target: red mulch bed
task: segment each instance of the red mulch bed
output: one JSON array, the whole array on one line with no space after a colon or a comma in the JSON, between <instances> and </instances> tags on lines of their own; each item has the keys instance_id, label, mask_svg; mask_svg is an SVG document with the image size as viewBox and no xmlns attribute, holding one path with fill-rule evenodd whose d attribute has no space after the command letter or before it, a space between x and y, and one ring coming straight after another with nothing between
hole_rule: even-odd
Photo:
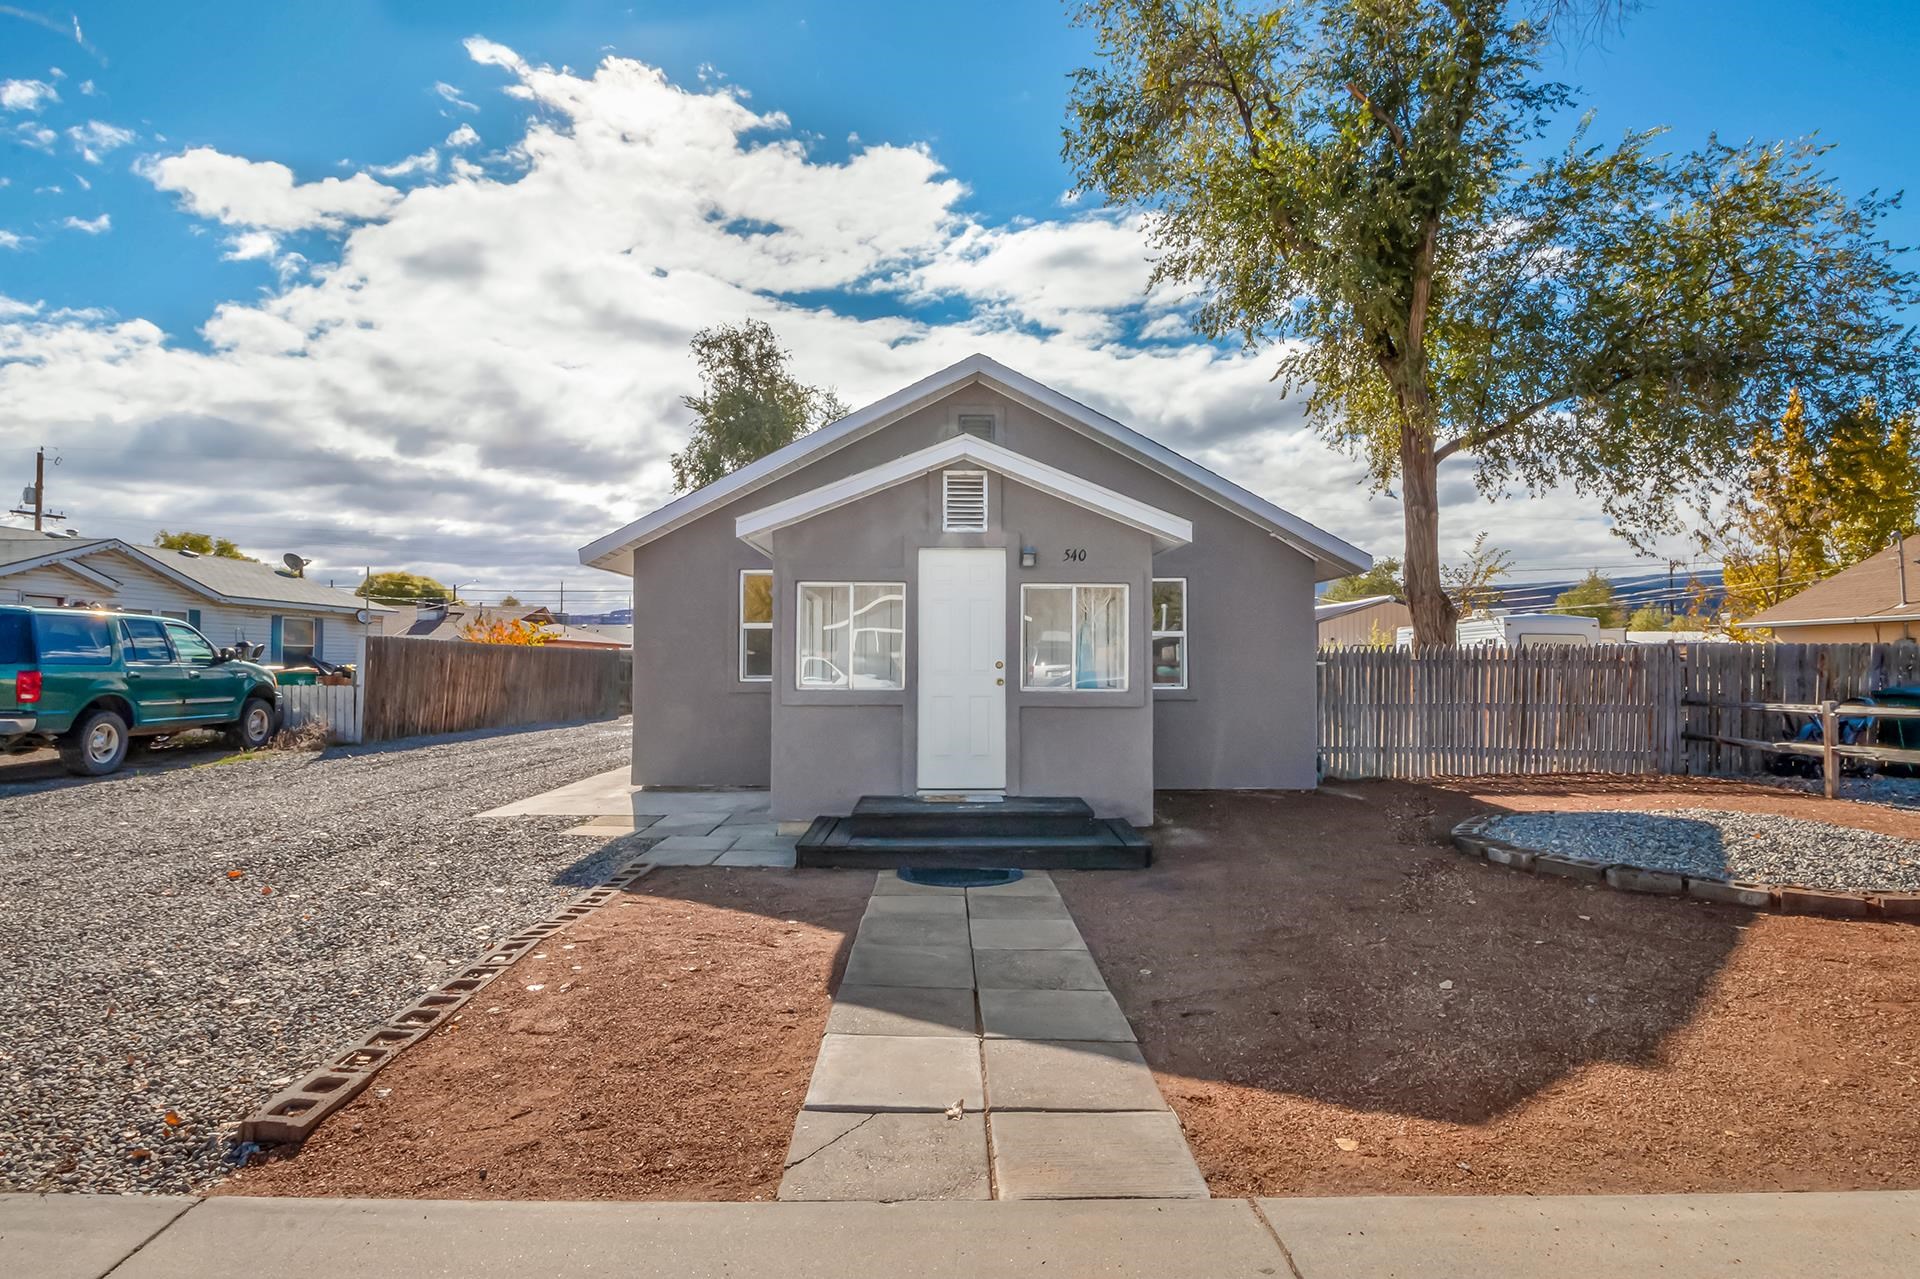
<instances>
[{"instance_id":1,"label":"red mulch bed","mask_svg":"<svg viewBox=\"0 0 1920 1279\"><path fill-rule=\"evenodd\" d=\"M353 1103L326 1121L298 1153L236 1173L218 1194L455 1198L742 1200L773 1197L825 1022L830 988L872 888L873 873L687 869L656 870L632 894L552 938L481 992L456 1020L405 1052Z\"/></svg>"},{"instance_id":2,"label":"red mulch bed","mask_svg":"<svg viewBox=\"0 0 1920 1279\"><path fill-rule=\"evenodd\" d=\"M1456 854L1437 832L1474 813L1517 809L1707 807L1762 810L1920 838L1920 815L1746 784L1687 779L1552 778L1340 785L1314 794L1175 794L1161 797L1156 866L1141 874L1058 874L1063 893L1184 1126L1214 1195L1748 1191L1920 1187L1920 926L1779 916L1682 900L1644 897L1511 871Z\"/></svg>"}]
</instances>

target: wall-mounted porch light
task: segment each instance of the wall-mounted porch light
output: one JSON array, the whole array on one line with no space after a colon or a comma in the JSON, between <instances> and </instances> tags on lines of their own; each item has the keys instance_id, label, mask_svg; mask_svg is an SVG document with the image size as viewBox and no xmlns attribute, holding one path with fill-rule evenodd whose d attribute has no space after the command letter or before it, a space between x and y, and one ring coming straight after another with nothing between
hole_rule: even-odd
<instances>
[{"instance_id":1,"label":"wall-mounted porch light","mask_svg":"<svg viewBox=\"0 0 1920 1279\"><path fill-rule=\"evenodd\" d=\"M1037 550L1030 546L1022 546L1020 553L1020 567L1025 568L1034 568L1037 562Z\"/></svg>"}]
</instances>

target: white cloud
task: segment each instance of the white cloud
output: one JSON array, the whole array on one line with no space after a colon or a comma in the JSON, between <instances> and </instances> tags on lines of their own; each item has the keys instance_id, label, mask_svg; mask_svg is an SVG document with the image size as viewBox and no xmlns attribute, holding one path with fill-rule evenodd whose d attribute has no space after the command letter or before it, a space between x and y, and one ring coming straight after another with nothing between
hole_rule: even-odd
<instances>
[{"instance_id":1,"label":"white cloud","mask_svg":"<svg viewBox=\"0 0 1920 1279\"><path fill-rule=\"evenodd\" d=\"M37 112L46 105L60 100L58 92L53 84L33 79L9 79L0 82L0 110Z\"/></svg>"},{"instance_id":2,"label":"white cloud","mask_svg":"<svg viewBox=\"0 0 1920 1279\"><path fill-rule=\"evenodd\" d=\"M94 81L89 79L82 82L79 86L80 93L85 96L93 96L98 92Z\"/></svg>"},{"instance_id":3,"label":"white cloud","mask_svg":"<svg viewBox=\"0 0 1920 1279\"><path fill-rule=\"evenodd\" d=\"M2 229L0 229L0 249L17 250L25 243L24 239L16 233Z\"/></svg>"},{"instance_id":4,"label":"white cloud","mask_svg":"<svg viewBox=\"0 0 1920 1279\"><path fill-rule=\"evenodd\" d=\"M23 145L45 152L51 153L59 135L53 129L29 122L18 125L16 129L16 135Z\"/></svg>"},{"instance_id":5,"label":"white cloud","mask_svg":"<svg viewBox=\"0 0 1920 1279\"><path fill-rule=\"evenodd\" d=\"M103 213L92 219L82 219L75 216L68 216L60 223L64 227L91 235L100 235L111 229L111 218L109 214Z\"/></svg>"},{"instance_id":6,"label":"white cloud","mask_svg":"<svg viewBox=\"0 0 1920 1279\"><path fill-rule=\"evenodd\" d=\"M978 349L1032 373L1355 542L1396 553L1398 506L1366 495L1361 467L1321 445L1269 382L1274 356L1177 339L1181 298L1147 294L1148 262L1138 220L1091 213L989 228L966 212L966 187L923 146L866 145L835 164L814 160L777 112L753 110L737 91L687 92L650 66L618 57L583 75L532 65L501 45L475 39L468 52L538 108L504 164L488 172L454 156L451 181L398 191L365 174L302 184L285 165L197 149L140 166L193 215L221 224L227 256L272 264L281 281L260 297L223 303L203 323L204 349L139 319L57 317L20 302L0 309L0 420L66 443L82 531L149 537L164 522L189 520L265 548L298 549L348 573L370 562L525 589L567 574L570 602L589 579L573 562L574 549L670 496L669 454L684 442L693 372L686 343L697 327L756 316L774 325L802 377L865 403ZM1495 534L1519 551L1546 540L1560 559L1624 558L1590 509L1561 501L1549 530L1528 532L1504 513ZM288 232L338 231L337 252L311 265L283 248ZM1448 549L1488 518L1469 495L1448 504ZM1167 340L1136 348L1122 338L1144 326ZM239 462L209 482L208 452ZM813 299L861 295L844 313ZM256 484L245 461L271 468L272 484ZM623 605L622 582L594 581ZM943 318L917 318L922 299Z\"/></svg>"},{"instance_id":7,"label":"white cloud","mask_svg":"<svg viewBox=\"0 0 1920 1279\"><path fill-rule=\"evenodd\" d=\"M435 91L441 99L451 105L464 110L475 111L479 109L476 104L466 100L462 97L460 91L454 86L445 82L436 82L434 86Z\"/></svg>"},{"instance_id":8,"label":"white cloud","mask_svg":"<svg viewBox=\"0 0 1920 1279\"><path fill-rule=\"evenodd\" d=\"M391 209L400 193L364 174L299 184L287 166L274 162L256 162L203 147L141 163L138 170L159 189L180 194L189 211L227 224L283 231L342 228L347 224L381 217Z\"/></svg>"},{"instance_id":9,"label":"white cloud","mask_svg":"<svg viewBox=\"0 0 1920 1279\"><path fill-rule=\"evenodd\" d=\"M70 127L66 132L83 158L90 163L99 164L104 153L132 143L137 135L132 131L96 120L90 120L83 125Z\"/></svg>"},{"instance_id":10,"label":"white cloud","mask_svg":"<svg viewBox=\"0 0 1920 1279\"><path fill-rule=\"evenodd\" d=\"M451 149L461 149L478 144L480 136L471 125L464 122L446 136L443 144Z\"/></svg>"},{"instance_id":11,"label":"white cloud","mask_svg":"<svg viewBox=\"0 0 1920 1279\"><path fill-rule=\"evenodd\" d=\"M438 171L440 159L437 150L430 148L423 152L409 156L394 164L383 166L370 166L370 172L385 178L398 178L422 174L432 174Z\"/></svg>"}]
</instances>

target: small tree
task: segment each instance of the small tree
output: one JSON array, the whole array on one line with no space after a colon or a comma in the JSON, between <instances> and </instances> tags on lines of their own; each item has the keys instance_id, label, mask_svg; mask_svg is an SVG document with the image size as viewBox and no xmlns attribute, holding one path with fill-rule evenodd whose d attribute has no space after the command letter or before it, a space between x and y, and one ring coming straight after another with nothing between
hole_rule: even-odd
<instances>
[{"instance_id":1,"label":"small tree","mask_svg":"<svg viewBox=\"0 0 1920 1279\"><path fill-rule=\"evenodd\" d=\"M1442 570L1442 585L1456 615L1473 613L1499 604L1503 595L1494 584L1509 573L1512 558L1505 550L1486 546L1487 533L1483 531L1476 536L1460 564ZM1453 642L1450 634L1444 642Z\"/></svg>"},{"instance_id":2,"label":"small tree","mask_svg":"<svg viewBox=\"0 0 1920 1279\"><path fill-rule=\"evenodd\" d=\"M185 530L174 532L163 529L154 537L153 544L156 548L178 551L187 551L204 556L258 562L255 558L244 554L233 541L204 533Z\"/></svg>"},{"instance_id":3,"label":"small tree","mask_svg":"<svg viewBox=\"0 0 1920 1279\"><path fill-rule=\"evenodd\" d=\"M1626 629L1635 632L1658 632L1676 629L1676 618L1674 614L1657 606L1649 604L1635 609L1629 617Z\"/></svg>"},{"instance_id":4,"label":"small tree","mask_svg":"<svg viewBox=\"0 0 1920 1279\"><path fill-rule=\"evenodd\" d=\"M453 590L442 583L428 576L398 571L390 571L371 575L356 589L354 594L378 602L453 603Z\"/></svg>"},{"instance_id":5,"label":"small tree","mask_svg":"<svg viewBox=\"0 0 1920 1279\"><path fill-rule=\"evenodd\" d=\"M505 608L513 608L521 606L521 602L515 595L509 594L502 598L500 602L500 607Z\"/></svg>"},{"instance_id":6,"label":"small tree","mask_svg":"<svg viewBox=\"0 0 1920 1279\"><path fill-rule=\"evenodd\" d=\"M1624 621L1613 584L1596 569L1592 571L1576 585L1556 597L1554 611L1571 615L1593 617L1602 627L1611 628L1622 626Z\"/></svg>"},{"instance_id":7,"label":"small tree","mask_svg":"<svg viewBox=\"0 0 1920 1279\"><path fill-rule=\"evenodd\" d=\"M1541 74L1545 49L1633 6L1608 0L1078 0L1075 18L1092 30L1099 63L1073 73L1064 151L1081 190L1148 211L1156 281L1197 288L1196 327L1209 337L1278 344L1282 391L1304 390L1307 416L1330 440L1367 460L1376 485L1396 489L1403 508L1405 588L1418 644L1451 642L1454 610L1440 572L1438 467L1452 457L1473 458L1482 492L1563 485L1597 500L1636 547L1674 529L1681 502L1712 508L1719 489L1739 474L1753 423L1775 419L1796 386L1824 412L1871 395L1888 404L1911 384L1916 340L1907 326L1920 286L1881 232L1891 199L1849 200L1820 168L1826 147L1813 141L1731 145L1711 137L1691 152L1668 151L1658 128L1597 144L1579 124L1556 155L1539 146L1573 92Z\"/></svg>"},{"instance_id":8,"label":"small tree","mask_svg":"<svg viewBox=\"0 0 1920 1279\"><path fill-rule=\"evenodd\" d=\"M1320 597L1323 602L1337 602L1382 596L1400 596L1403 592L1399 559L1389 557L1378 560L1365 572L1341 578L1332 583Z\"/></svg>"},{"instance_id":9,"label":"small tree","mask_svg":"<svg viewBox=\"0 0 1920 1279\"><path fill-rule=\"evenodd\" d=\"M682 400L696 415L692 436L684 449L670 458L676 491L683 492L705 486L786 445L820 425L845 415L848 409L832 390L800 383L788 370L789 353L780 348L772 329L762 321L750 320L738 326L723 325L700 330L692 339L692 352L701 372L702 392Z\"/></svg>"},{"instance_id":10,"label":"small tree","mask_svg":"<svg viewBox=\"0 0 1920 1279\"><path fill-rule=\"evenodd\" d=\"M460 629L461 637L467 641L486 644L537 646L546 644L557 638L557 634L542 624L529 622L521 619L476 617Z\"/></svg>"}]
</instances>

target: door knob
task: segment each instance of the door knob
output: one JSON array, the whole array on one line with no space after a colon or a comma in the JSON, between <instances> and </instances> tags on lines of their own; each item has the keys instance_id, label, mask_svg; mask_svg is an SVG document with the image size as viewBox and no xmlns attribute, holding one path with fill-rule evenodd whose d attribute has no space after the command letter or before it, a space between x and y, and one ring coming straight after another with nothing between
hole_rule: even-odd
<instances>
[{"instance_id":1,"label":"door knob","mask_svg":"<svg viewBox=\"0 0 1920 1279\"><path fill-rule=\"evenodd\" d=\"M997 661L994 664L995 669L1004 669L1004 661Z\"/></svg>"},{"instance_id":2,"label":"door knob","mask_svg":"<svg viewBox=\"0 0 1920 1279\"><path fill-rule=\"evenodd\" d=\"M1005 682L1004 678L996 678L996 686L1003 686Z\"/></svg>"}]
</instances>

